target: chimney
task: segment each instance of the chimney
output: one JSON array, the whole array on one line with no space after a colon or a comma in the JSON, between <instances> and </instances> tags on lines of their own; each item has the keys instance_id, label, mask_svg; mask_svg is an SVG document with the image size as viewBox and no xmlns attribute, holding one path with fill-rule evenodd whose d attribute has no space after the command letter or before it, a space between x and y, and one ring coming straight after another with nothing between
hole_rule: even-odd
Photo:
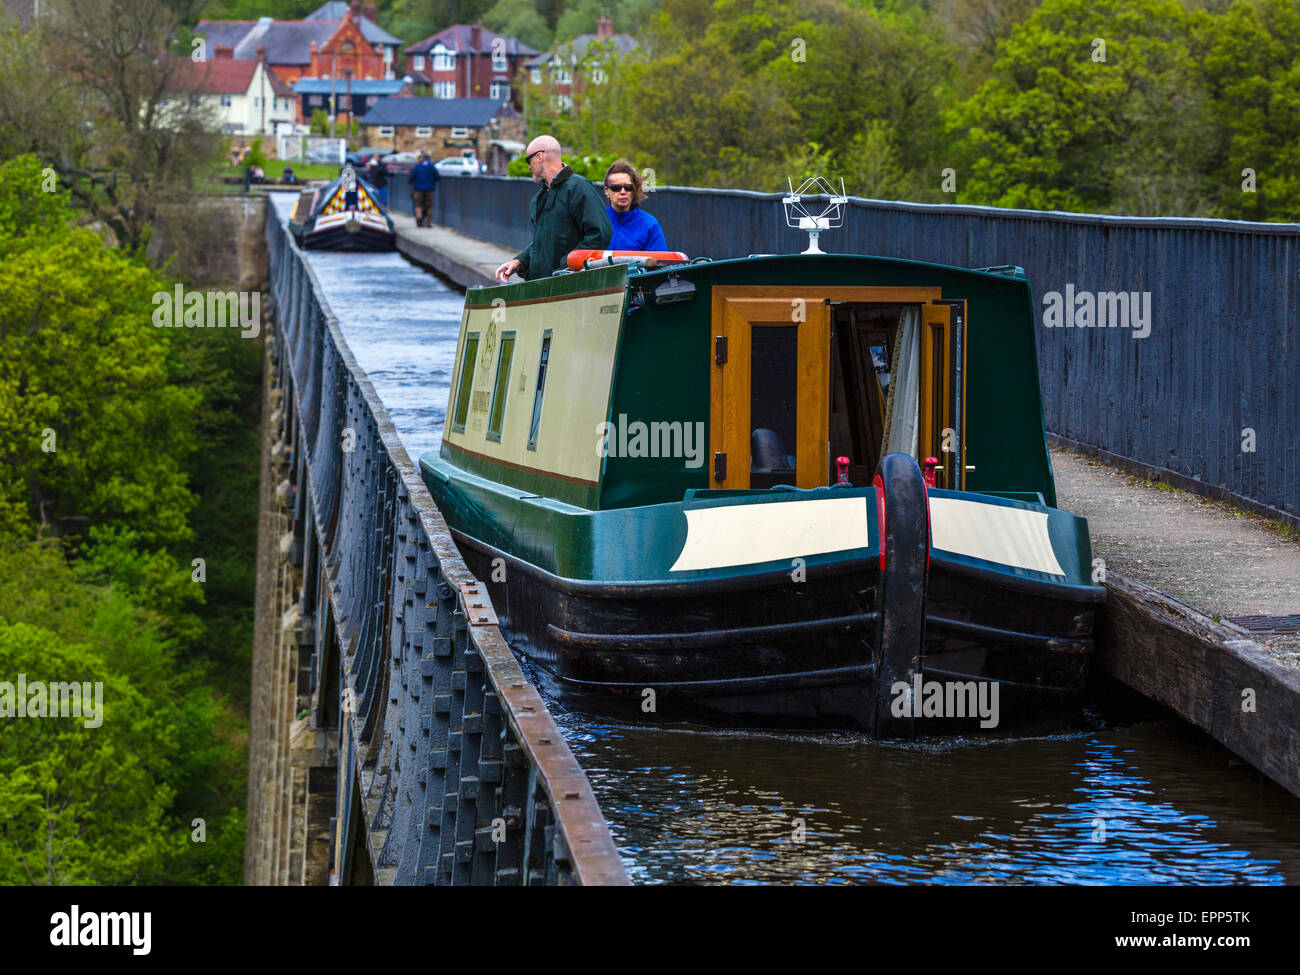
<instances>
[{"instance_id":1,"label":"chimney","mask_svg":"<svg viewBox=\"0 0 1300 975\"><path fill-rule=\"evenodd\" d=\"M471 54L476 54L480 52L482 28L481 24L476 23L471 27L470 50Z\"/></svg>"},{"instance_id":2,"label":"chimney","mask_svg":"<svg viewBox=\"0 0 1300 975\"><path fill-rule=\"evenodd\" d=\"M367 0L363 7L363 16L367 19L373 22L377 22L377 15L376 4L371 0Z\"/></svg>"},{"instance_id":3,"label":"chimney","mask_svg":"<svg viewBox=\"0 0 1300 975\"><path fill-rule=\"evenodd\" d=\"M604 40L612 37L614 24L612 19L608 17L601 17L598 21L598 26L597 35L598 39Z\"/></svg>"},{"instance_id":4,"label":"chimney","mask_svg":"<svg viewBox=\"0 0 1300 975\"><path fill-rule=\"evenodd\" d=\"M266 49L264 45L259 45L257 48L257 60L265 65L266 57Z\"/></svg>"},{"instance_id":5,"label":"chimney","mask_svg":"<svg viewBox=\"0 0 1300 975\"><path fill-rule=\"evenodd\" d=\"M233 46L217 44L214 49L213 56L214 60L229 60L233 59Z\"/></svg>"},{"instance_id":6,"label":"chimney","mask_svg":"<svg viewBox=\"0 0 1300 975\"><path fill-rule=\"evenodd\" d=\"M355 21L359 21L361 5L360 0L350 0L348 15L348 19Z\"/></svg>"}]
</instances>

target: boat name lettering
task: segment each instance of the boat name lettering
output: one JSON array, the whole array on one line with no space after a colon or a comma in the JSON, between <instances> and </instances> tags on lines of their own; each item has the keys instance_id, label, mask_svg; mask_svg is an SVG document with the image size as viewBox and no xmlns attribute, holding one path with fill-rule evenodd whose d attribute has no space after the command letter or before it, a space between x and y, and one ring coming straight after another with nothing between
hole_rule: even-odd
<instances>
[{"instance_id":1,"label":"boat name lettering","mask_svg":"<svg viewBox=\"0 0 1300 975\"><path fill-rule=\"evenodd\" d=\"M600 307L599 313L603 315L606 314L617 314L620 308L619 304L607 304Z\"/></svg>"},{"instance_id":2,"label":"boat name lettering","mask_svg":"<svg viewBox=\"0 0 1300 975\"><path fill-rule=\"evenodd\" d=\"M1151 322L1152 293L1148 291L1076 291L1074 283L1067 283L1064 292L1048 291L1043 296L1043 325L1048 328L1131 327L1133 339L1145 338L1150 334Z\"/></svg>"},{"instance_id":3,"label":"boat name lettering","mask_svg":"<svg viewBox=\"0 0 1300 975\"><path fill-rule=\"evenodd\" d=\"M489 392L486 390L479 390L472 393L470 412L479 413L487 413L489 406Z\"/></svg>"},{"instance_id":4,"label":"boat name lettering","mask_svg":"<svg viewBox=\"0 0 1300 975\"><path fill-rule=\"evenodd\" d=\"M598 457L655 458L684 458L688 469L698 469L703 466L705 454L705 435L703 421L628 421L626 414L619 414L615 422L602 422L596 425L596 452Z\"/></svg>"}]
</instances>

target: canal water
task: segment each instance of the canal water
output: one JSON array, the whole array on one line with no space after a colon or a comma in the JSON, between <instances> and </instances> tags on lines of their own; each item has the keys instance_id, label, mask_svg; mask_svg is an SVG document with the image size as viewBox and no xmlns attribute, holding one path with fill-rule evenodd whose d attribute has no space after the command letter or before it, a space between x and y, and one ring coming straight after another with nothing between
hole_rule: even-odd
<instances>
[{"instance_id":1,"label":"canal water","mask_svg":"<svg viewBox=\"0 0 1300 975\"><path fill-rule=\"evenodd\" d=\"M1094 730L1048 737L885 746L851 734L765 733L612 722L554 708L556 717L591 781L633 882L693 884L1300 884L1300 801L1253 772L1203 734L1176 720L1097 713ZM413 458L438 448L463 297L397 255L312 253L308 256L359 364L366 370ZM286 221L295 195L273 194L276 211Z\"/></svg>"}]
</instances>

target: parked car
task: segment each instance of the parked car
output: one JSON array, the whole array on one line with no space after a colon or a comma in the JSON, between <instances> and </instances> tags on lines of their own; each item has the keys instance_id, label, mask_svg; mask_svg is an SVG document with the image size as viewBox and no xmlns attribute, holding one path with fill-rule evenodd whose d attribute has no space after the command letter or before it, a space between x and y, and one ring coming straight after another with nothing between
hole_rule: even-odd
<instances>
[{"instance_id":1,"label":"parked car","mask_svg":"<svg viewBox=\"0 0 1300 975\"><path fill-rule=\"evenodd\" d=\"M458 176L478 176L480 172L480 162L474 157L449 157L437 161L434 165L440 177Z\"/></svg>"},{"instance_id":2,"label":"parked car","mask_svg":"<svg viewBox=\"0 0 1300 975\"><path fill-rule=\"evenodd\" d=\"M388 172L410 172L418 160L418 154L414 152L400 152L398 153L391 153L383 157L383 161Z\"/></svg>"}]
</instances>

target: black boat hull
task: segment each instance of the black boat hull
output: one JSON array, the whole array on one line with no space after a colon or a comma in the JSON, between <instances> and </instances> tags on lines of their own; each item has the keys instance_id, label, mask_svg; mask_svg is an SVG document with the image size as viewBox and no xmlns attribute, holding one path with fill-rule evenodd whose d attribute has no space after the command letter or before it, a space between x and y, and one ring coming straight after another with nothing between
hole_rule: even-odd
<instances>
[{"instance_id":1,"label":"black boat hull","mask_svg":"<svg viewBox=\"0 0 1300 975\"><path fill-rule=\"evenodd\" d=\"M879 561L861 560L808 570L808 579L795 582L783 571L755 585L752 576L734 585L601 585L561 579L457 532L470 570L487 583L505 635L540 671L539 677L559 702L576 709L642 720L652 717L750 726L851 729L872 732L881 689L877 687ZM1096 603L1043 584L936 563L930 569L926 599L926 628L920 680L930 682L997 684L997 715L917 717L916 732L939 734L994 732L1058 722L1074 715L1087 687Z\"/></svg>"}]
</instances>

